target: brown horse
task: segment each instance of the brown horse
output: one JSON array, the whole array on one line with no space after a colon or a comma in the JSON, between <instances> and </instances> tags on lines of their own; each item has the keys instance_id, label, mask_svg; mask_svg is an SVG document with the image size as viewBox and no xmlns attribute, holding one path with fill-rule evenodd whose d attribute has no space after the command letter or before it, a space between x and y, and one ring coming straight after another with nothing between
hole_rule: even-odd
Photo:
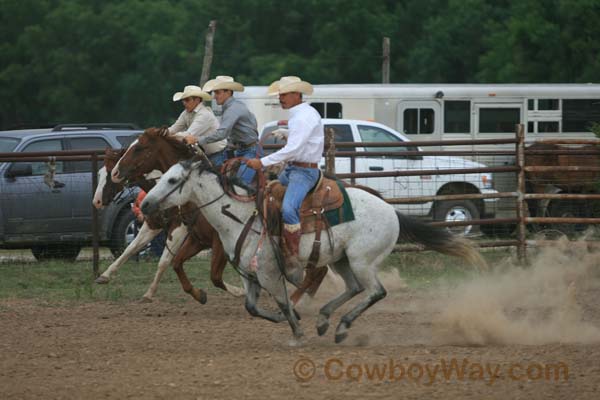
<instances>
[{"instance_id":1,"label":"brown horse","mask_svg":"<svg viewBox=\"0 0 600 400\"><path fill-rule=\"evenodd\" d=\"M600 171L545 171L543 172L526 172L526 181L528 192L541 193L583 193L598 192L598 182L600 178ZM600 154L597 147L593 145L587 145L575 147L548 143L534 143L526 148L525 166L600 166ZM596 208L592 201L548 200L527 200L530 215L535 216L568 217L592 217ZM551 228L568 234L586 230L586 225L553 224L534 227L533 230ZM567 155L566 151L571 151Z\"/></svg>"},{"instance_id":2,"label":"brown horse","mask_svg":"<svg viewBox=\"0 0 600 400\"><path fill-rule=\"evenodd\" d=\"M541 154L530 153L525 156L525 166L600 166L600 154L597 146L591 145L580 146L576 148L563 146L555 144L539 143L534 143L526 148L526 152L539 151L547 151L547 153ZM593 191L597 191L596 183L600 180L600 172L596 171L551 171L547 172L526 172L526 178L529 183L536 186L535 192L544 192L543 186L548 185L552 185L564 191L573 193ZM567 151L571 150L571 154L559 154L560 150ZM580 152L583 154L576 154Z\"/></svg>"},{"instance_id":3,"label":"brown horse","mask_svg":"<svg viewBox=\"0 0 600 400\"><path fill-rule=\"evenodd\" d=\"M225 283L222 278L227 259L218 235L193 203L184 204L181 208L173 208L179 212L170 218L179 225L182 221L187 227L188 234L173 260L173 267L185 292L190 293L194 298L202 303L206 301L206 293L200 289L195 288L190 282L183 268L183 263L202 250L212 249L211 268L211 280L214 285L235 295L243 295L243 290ZM167 128L147 128L141 136L132 144L111 171L112 181L120 184L127 180L134 180L153 170L158 170L165 172L172 165L182 159L193 157L193 154L189 147L178 140L169 136Z\"/></svg>"}]
</instances>

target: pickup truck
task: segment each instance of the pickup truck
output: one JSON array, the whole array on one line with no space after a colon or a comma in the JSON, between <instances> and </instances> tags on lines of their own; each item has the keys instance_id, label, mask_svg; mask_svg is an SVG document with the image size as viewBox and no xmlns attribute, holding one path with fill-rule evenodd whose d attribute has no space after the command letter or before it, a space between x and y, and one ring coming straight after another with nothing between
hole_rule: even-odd
<instances>
[{"instance_id":1,"label":"pickup truck","mask_svg":"<svg viewBox=\"0 0 600 400\"><path fill-rule=\"evenodd\" d=\"M498 193L493 187L492 173L459 173L455 174L361 178L356 178L356 183L368 186L379 191L386 198L399 198L472 193ZM385 171L434 170L485 168L484 164L458 157L417 155L369 156L368 152L382 152L423 151L417 147L367 147L357 146L353 148L338 148L337 151L356 151L366 154L355 159L355 172L381 172ZM482 200L458 200L414 203L410 204L396 204L395 207L404 213L437 221L464 221L494 217L496 198ZM411 142L406 136L382 124L369 121L342 119L322 119L325 130L332 128L335 134L335 142ZM282 139L275 138L272 134L274 130L285 128L286 121L271 121L262 128L261 137L263 144L283 144ZM347 157L336 157L335 166L337 174L351 172L351 159ZM454 233L466 235L478 232L477 226L472 225L449 228ZM324 169L324 158L320 166Z\"/></svg>"}]
</instances>

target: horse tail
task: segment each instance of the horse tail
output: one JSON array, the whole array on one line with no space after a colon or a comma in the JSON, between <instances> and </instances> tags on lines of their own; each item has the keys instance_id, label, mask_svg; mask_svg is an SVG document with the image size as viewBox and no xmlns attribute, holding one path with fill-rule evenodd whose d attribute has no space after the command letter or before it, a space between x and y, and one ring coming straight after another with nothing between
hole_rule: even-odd
<instances>
[{"instance_id":1,"label":"horse tail","mask_svg":"<svg viewBox=\"0 0 600 400\"><path fill-rule=\"evenodd\" d=\"M415 218L404 215L397 211L396 212L400 226L398 242L407 242L418 243L422 245L427 249L433 250L444 254L458 257L481 269L487 269L487 263L483 258L480 253L467 239L453 235L445 229L429 225Z\"/></svg>"}]
</instances>

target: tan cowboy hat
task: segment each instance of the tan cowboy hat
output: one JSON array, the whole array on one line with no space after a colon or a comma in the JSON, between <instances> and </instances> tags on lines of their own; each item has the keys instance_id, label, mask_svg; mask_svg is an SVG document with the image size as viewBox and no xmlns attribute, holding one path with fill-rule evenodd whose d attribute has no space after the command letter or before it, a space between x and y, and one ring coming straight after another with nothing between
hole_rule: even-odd
<instances>
[{"instance_id":1,"label":"tan cowboy hat","mask_svg":"<svg viewBox=\"0 0 600 400\"><path fill-rule=\"evenodd\" d=\"M294 76L285 76L279 80L272 83L268 88L268 95L276 95L293 92L298 92L303 94L310 95L313 93L313 88L311 84L307 82L303 81L298 77Z\"/></svg>"},{"instance_id":2,"label":"tan cowboy hat","mask_svg":"<svg viewBox=\"0 0 600 400\"><path fill-rule=\"evenodd\" d=\"M229 76L218 76L214 79L210 80L206 82L203 88L204 92L211 92L220 89L236 91L243 92L244 90L244 86L237 82L235 82L233 78Z\"/></svg>"},{"instance_id":3,"label":"tan cowboy hat","mask_svg":"<svg viewBox=\"0 0 600 400\"><path fill-rule=\"evenodd\" d=\"M173 101L175 102L190 97L199 97L206 101L212 100L212 96L206 92L201 89L199 86L189 85L184 88L183 92L178 92L173 95Z\"/></svg>"}]
</instances>

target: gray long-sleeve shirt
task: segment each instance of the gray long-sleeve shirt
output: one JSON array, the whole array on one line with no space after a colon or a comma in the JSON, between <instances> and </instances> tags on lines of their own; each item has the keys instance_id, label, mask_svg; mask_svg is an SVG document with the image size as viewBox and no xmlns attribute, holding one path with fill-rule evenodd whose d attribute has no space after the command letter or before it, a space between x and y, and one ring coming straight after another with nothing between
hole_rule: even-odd
<instances>
[{"instance_id":1,"label":"gray long-sleeve shirt","mask_svg":"<svg viewBox=\"0 0 600 400\"><path fill-rule=\"evenodd\" d=\"M223 112L221 122L219 128L214 132L208 135L201 137L198 142L201 146L207 143L212 143L227 138L229 143L233 145L245 145L258 141L258 135L256 117L251 113L243 102L231 96L223 105Z\"/></svg>"}]
</instances>

